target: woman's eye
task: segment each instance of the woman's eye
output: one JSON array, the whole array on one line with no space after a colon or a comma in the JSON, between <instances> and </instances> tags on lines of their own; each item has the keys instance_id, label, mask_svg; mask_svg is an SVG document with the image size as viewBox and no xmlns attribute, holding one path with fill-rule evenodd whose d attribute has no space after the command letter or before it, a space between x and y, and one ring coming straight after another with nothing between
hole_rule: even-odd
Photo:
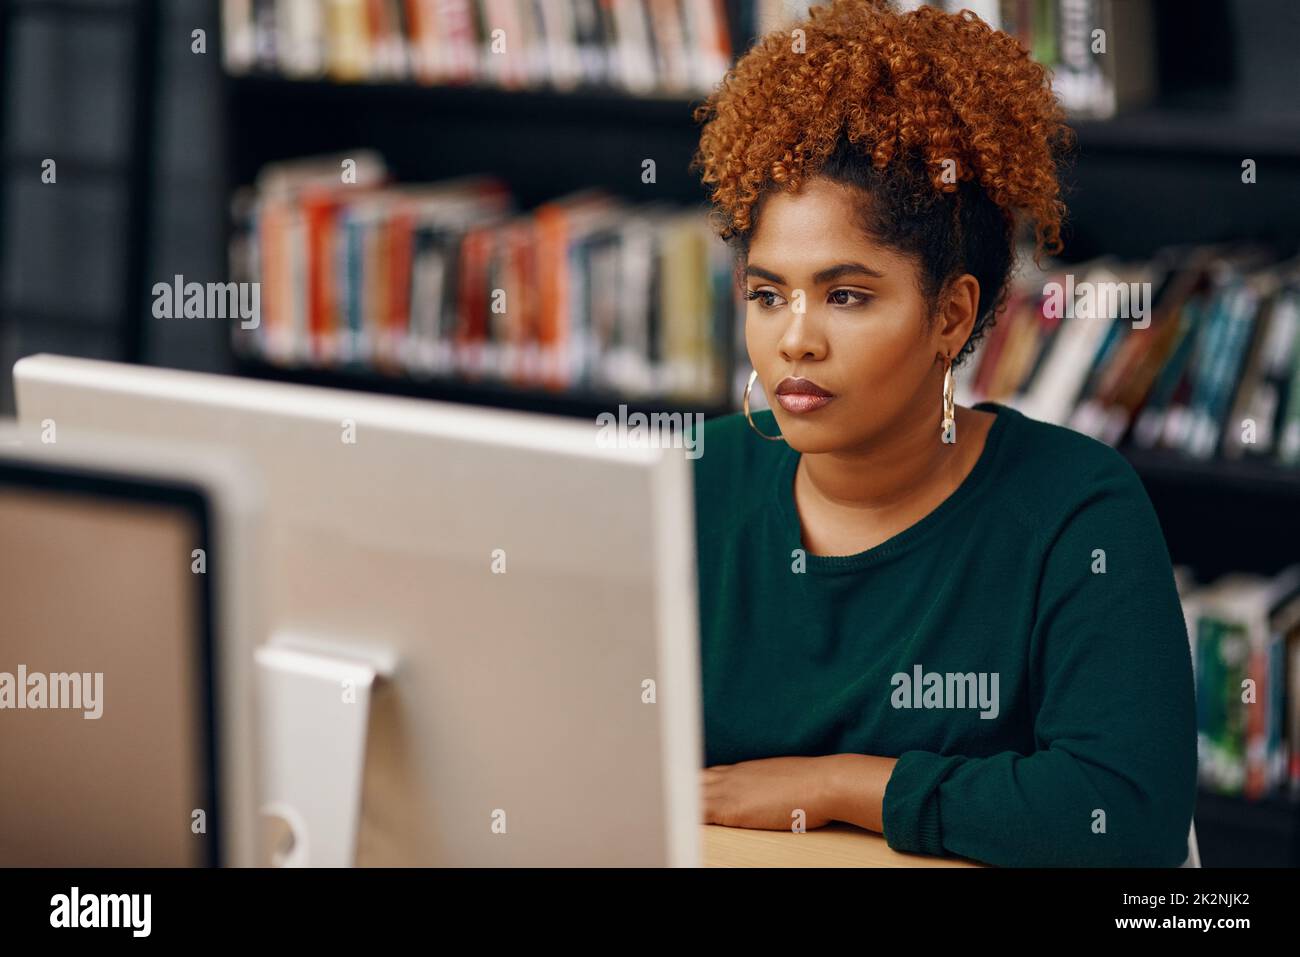
<instances>
[{"instance_id":1,"label":"woman's eye","mask_svg":"<svg viewBox=\"0 0 1300 957\"><path fill-rule=\"evenodd\" d=\"M848 289L838 289L830 292L830 299L835 305L852 306L863 305L870 301L871 297L865 293Z\"/></svg>"},{"instance_id":2,"label":"woman's eye","mask_svg":"<svg viewBox=\"0 0 1300 957\"><path fill-rule=\"evenodd\" d=\"M776 307L780 298L779 294L772 290L746 290L745 299L751 301L758 300L762 308L770 309Z\"/></svg>"}]
</instances>

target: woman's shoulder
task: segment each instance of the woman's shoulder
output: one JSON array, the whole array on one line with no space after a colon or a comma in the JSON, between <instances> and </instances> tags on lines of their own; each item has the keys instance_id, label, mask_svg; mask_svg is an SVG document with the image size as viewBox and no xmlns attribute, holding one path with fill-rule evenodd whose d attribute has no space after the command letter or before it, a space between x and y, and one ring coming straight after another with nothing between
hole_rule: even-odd
<instances>
[{"instance_id":1,"label":"woman's shoulder","mask_svg":"<svg viewBox=\"0 0 1300 957\"><path fill-rule=\"evenodd\" d=\"M1089 503L1103 499L1127 501L1145 513L1151 508L1141 479L1123 454L1108 444L1073 429L1034 418L1008 405L982 402L982 407L1004 417L1004 433L999 456L998 485L1040 523L1053 521Z\"/></svg>"},{"instance_id":2,"label":"woman's shoulder","mask_svg":"<svg viewBox=\"0 0 1300 957\"><path fill-rule=\"evenodd\" d=\"M1114 473L1136 478L1136 474L1125 457L1113 446L1071 428L1034 418L1012 406L995 403L981 403L981 407L994 409L1007 420L1007 429L1018 463L1049 473L1060 479L1083 478L1100 473Z\"/></svg>"}]
</instances>

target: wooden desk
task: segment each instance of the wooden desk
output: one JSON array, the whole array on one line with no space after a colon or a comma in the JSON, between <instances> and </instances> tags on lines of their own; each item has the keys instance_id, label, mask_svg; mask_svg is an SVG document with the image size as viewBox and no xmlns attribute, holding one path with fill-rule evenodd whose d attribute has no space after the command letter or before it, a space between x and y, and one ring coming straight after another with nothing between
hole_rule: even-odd
<instances>
[{"instance_id":1,"label":"wooden desk","mask_svg":"<svg viewBox=\"0 0 1300 957\"><path fill-rule=\"evenodd\" d=\"M987 866L970 860L901 853L889 847L882 835L850 825L837 822L802 833L726 827L712 824L701 825L704 867L980 867Z\"/></svg>"}]
</instances>

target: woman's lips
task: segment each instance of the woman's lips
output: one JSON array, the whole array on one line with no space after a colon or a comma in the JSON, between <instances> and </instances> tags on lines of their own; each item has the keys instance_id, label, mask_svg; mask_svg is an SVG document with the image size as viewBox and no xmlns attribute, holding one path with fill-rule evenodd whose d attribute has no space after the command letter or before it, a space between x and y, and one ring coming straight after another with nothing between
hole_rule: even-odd
<instances>
[{"instance_id":1,"label":"woman's lips","mask_svg":"<svg viewBox=\"0 0 1300 957\"><path fill-rule=\"evenodd\" d=\"M834 399L834 395L810 380L802 378L786 377L778 385L775 391L775 398L785 410L797 414L807 413L822 407Z\"/></svg>"},{"instance_id":2,"label":"woman's lips","mask_svg":"<svg viewBox=\"0 0 1300 957\"><path fill-rule=\"evenodd\" d=\"M798 414L810 412L820 408L832 401L835 397L792 392L776 395L777 400L786 411Z\"/></svg>"}]
</instances>

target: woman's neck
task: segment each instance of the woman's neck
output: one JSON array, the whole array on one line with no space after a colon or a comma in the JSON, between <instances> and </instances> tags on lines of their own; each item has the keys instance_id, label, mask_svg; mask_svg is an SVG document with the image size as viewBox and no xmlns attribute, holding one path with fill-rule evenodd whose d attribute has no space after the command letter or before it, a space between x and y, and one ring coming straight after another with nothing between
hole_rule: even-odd
<instances>
[{"instance_id":1,"label":"woman's neck","mask_svg":"<svg viewBox=\"0 0 1300 957\"><path fill-rule=\"evenodd\" d=\"M908 422L887 438L868 448L802 455L795 479L795 500L805 531L805 544L816 553L853 554L873 546L924 517L956 490L978 461L995 414L958 407L957 412L957 444L942 443L938 423L931 420Z\"/></svg>"}]
</instances>

